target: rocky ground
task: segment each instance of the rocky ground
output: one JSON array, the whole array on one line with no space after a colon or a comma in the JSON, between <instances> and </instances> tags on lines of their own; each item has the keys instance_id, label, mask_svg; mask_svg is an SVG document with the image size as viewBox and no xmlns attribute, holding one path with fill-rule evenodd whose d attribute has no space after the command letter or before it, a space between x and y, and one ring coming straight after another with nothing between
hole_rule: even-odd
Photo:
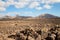
<instances>
[{"instance_id":1,"label":"rocky ground","mask_svg":"<svg viewBox=\"0 0 60 40\"><path fill-rule=\"evenodd\" d=\"M18 38L20 38L21 35L21 39L20 40L47 40L45 38L47 38L48 35L50 33L50 36L51 36L51 33L52 35L55 35L55 36L52 37L52 38L54 37L55 38L56 35L55 34L58 32L58 34L60 34L60 28L59 27L60 27L60 25L59 24L57 25L57 24L53 24L53 23L46 23L47 22L44 23L39 21L0 21L0 40L18 40ZM19 36L16 36L18 32L19 33ZM21 31L25 31L21 33ZM26 39L28 35L28 39ZM24 35L24 33L27 35ZM55 28L55 27L57 27ZM55 32L57 32L55 33ZM27 31L26 31L27 30ZM26 33L25 32L26 32ZM36 36L36 37L35 37ZM55 39L54 39L55 40Z\"/></svg>"}]
</instances>

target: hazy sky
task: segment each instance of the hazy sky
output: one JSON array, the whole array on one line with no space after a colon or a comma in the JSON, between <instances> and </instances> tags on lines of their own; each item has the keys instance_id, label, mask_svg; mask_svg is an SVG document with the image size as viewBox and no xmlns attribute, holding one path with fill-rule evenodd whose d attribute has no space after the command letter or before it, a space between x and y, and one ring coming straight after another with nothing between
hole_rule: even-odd
<instances>
[{"instance_id":1,"label":"hazy sky","mask_svg":"<svg viewBox=\"0 0 60 40\"><path fill-rule=\"evenodd\" d=\"M23 16L37 16L41 14L47 13L52 14L58 16L60 16L60 0L0 0L0 16L9 15L13 16L17 14Z\"/></svg>"}]
</instances>

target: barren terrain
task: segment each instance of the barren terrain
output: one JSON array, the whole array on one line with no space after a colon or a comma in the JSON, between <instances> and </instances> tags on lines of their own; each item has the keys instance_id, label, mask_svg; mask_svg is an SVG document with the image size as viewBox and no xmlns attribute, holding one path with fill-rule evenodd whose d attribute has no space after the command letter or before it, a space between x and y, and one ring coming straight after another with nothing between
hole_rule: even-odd
<instances>
[{"instance_id":1,"label":"barren terrain","mask_svg":"<svg viewBox=\"0 0 60 40\"><path fill-rule=\"evenodd\" d=\"M8 35L14 34L19 31L27 29L31 29L35 31L40 29L45 32L49 32L47 31L49 30L55 26L58 25L60 26L60 19L59 18L53 19L54 18L50 19L33 19L21 20L7 20L3 21L5 20L1 21L0 22L0 40L12 40L7 37L9 36ZM58 31L60 32L59 28ZM11 39L13 40L15 39Z\"/></svg>"}]
</instances>

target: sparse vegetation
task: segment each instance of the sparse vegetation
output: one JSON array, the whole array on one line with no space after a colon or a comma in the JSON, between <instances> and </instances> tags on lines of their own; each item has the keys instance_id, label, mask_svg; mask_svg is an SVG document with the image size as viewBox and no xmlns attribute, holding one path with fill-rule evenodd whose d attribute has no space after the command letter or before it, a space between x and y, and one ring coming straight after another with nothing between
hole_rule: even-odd
<instances>
[{"instance_id":1,"label":"sparse vegetation","mask_svg":"<svg viewBox=\"0 0 60 40\"><path fill-rule=\"evenodd\" d=\"M14 38L8 38L9 35L16 35L17 32L21 32L22 30L28 29L31 30L31 32L28 38L29 40L38 40L39 39L39 40L44 40L48 36L49 36L48 33L55 34L58 32L59 35L59 32L60 32L60 28L55 28L56 27L56 25L59 25L59 27L60 27L60 21L59 21L60 19L28 19L28 20L6 20L6 21L0 21L0 40L15 40ZM22 38L25 38L23 40L26 40L26 36L21 33L22 36ZM34 38L36 35L39 35L36 37L36 39ZM60 38L60 36L58 38ZM56 32L56 31L58 31ZM58 39L58 40L60 40ZM56 32L56 33L55 32ZM35 35L35 36L34 35Z\"/></svg>"}]
</instances>

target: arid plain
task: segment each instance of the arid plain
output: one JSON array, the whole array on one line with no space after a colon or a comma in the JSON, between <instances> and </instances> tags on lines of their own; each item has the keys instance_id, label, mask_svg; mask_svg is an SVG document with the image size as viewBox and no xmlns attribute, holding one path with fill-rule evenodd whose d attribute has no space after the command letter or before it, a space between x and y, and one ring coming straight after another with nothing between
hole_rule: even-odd
<instances>
[{"instance_id":1,"label":"arid plain","mask_svg":"<svg viewBox=\"0 0 60 40\"><path fill-rule=\"evenodd\" d=\"M60 18L51 18L43 19L45 18L41 19L43 18L39 19L29 19L17 20L4 20L2 21L1 19L0 24L0 40L15 40L13 39L9 39L8 36L12 34L14 34L19 31L27 29L32 29L34 31L41 30L45 32L48 32L52 27L53 29L53 27L58 25L60 27ZM57 30L60 32L60 28ZM45 36L45 35L44 34L44 36ZM31 40L32 40L32 39L31 38Z\"/></svg>"}]
</instances>

